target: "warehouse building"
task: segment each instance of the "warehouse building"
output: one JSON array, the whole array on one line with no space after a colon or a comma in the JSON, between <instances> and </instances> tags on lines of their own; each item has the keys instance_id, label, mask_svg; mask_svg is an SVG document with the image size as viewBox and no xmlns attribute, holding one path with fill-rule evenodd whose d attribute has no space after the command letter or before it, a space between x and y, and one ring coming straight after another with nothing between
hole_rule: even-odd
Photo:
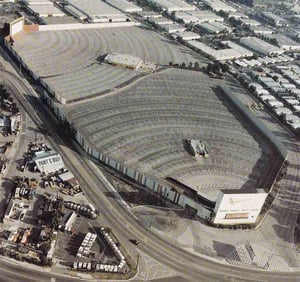
<instances>
[{"instance_id":1,"label":"warehouse building","mask_svg":"<svg viewBox=\"0 0 300 282\"><path fill-rule=\"evenodd\" d=\"M250 26L260 26L261 24L261 23L253 19L245 18L240 18L239 21L244 25L249 27Z\"/></svg>"},{"instance_id":2,"label":"warehouse building","mask_svg":"<svg viewBox=\"0 0 300 282\"><path fill-rule=\"evenodd\" d=\"M49 1L46 1L42 2L29 2L29 4L27 6L27 10L33 15L40 18L53 17L61 17L65 16L65 13L53 5L53 3Z\"/></svg>"},{"instance_id":3,"label":"warehouse building","mask_svg":"<svg viewBox=\"0 0 300 282\"><path fill-rule=\"evenodd\" d=\"M284 26L286 23L286 21L282 18L270 12L264 12L262 13L265 19L271 24L277 26Z\"/></svg>"},{"instance_id":4,"label":"warehouse building","mask_svg":"<svg viewBox=\"0 0 300 282\"><path fill-rule=\"evenodd\" d=\"M185 31L185 27L181 25L176 24L173 24L169 25L164 25L163 29L164 27L164 31L165 29L168 33L173 34L171 33L183 32Z\"/></svg>"},{"instance_id":5,"label":"warehouse building","mask_svg":"<svg viewBox=\"0 0 300 282\"><path fill-rule=\"evenodd\" d=\"M217 34L225 32L229 32L230 33L232 32L232 28L229 27L224 25L224 24L217 22L205 22L203 23L195 25L202 30L207 33L213 34Z\"/></svg>"},{"instance_id":6,"label":"warehouse building","mask_svg":"<svg viewBox=\"0 0 300 282\"><path fill-rule=\"evenodd\" d=\"M230 18L234 18L234 19L238 20L242 18L246 19L249 18L246 14L239 12L229 12L228 16L229 20Z\"/></svg>"},{"instance_id":7,"label":"warehouse building","mask_svg":"<svg viewBox=\"0 0 300 282\"><path fill-rule=\"evenodd\" d=\"M83 21L87 20L88 18L87 14L84 13L73 6L69 5L65 5L64 8L66 11L72 15L77 19Z\"/></svg>"},{"instance_id":8,"label":"warehouse building","mask_svg":"<svg viewBox=\"0 0 300 282\"><path fill-rule=\"evenodd\" d=\"M233 7L220 0L203 0L203 2L214 10L214 11L219 12L221 11L229 13L230 12L236 12L237 10Z\"/></svg>"},{"instance_id":9,"label":"warehouse building","mask_svg":"<svg viewBox=\"0 0 300 282\"><path fill-rule=\"evenodd\" d=\"M192 41L188 41L188 45L189 45L193 48L197 49L197 50L202 52L207 56L213 59L218 61L222 61L231 60L239 58L246 57L253 55L253 53L246 49L230 41L223 41L222 44L228 48L224 49L221 49L217 50L199 41L190 40Z\"/></svg>"},{"instance_id":10,"label":"warehouse building","mask_svg":"<svg viewBox=\"0 0 300 282\"><path fill-rule=\"evenodd\" d=\"M185 12L175 12L174 16L176 20L180 20L182 21L186 24L197 23L199 21L198 17L192 15Z\"/></svg>"},{"instance_id":11,"label":"warehouse building","mask_svg":"<svg viewBox=\"0 0 300 282\"><path fill-rule=\"evenodd\" d=\"M213 12L209 10L196 10L194 11L188 11L187 13L192 16L196 17L198 19L197 21L198 23L207 22L223 22L224 20L223 18L217 15Z\"/></svg>"},{"instance_id":12,"label":"warehouse building","mask_svg":"<svg viewBox=\"0 0 300 282\"><path fill-rule=\"evenodd\" d=\"M159 17L159 18L156 17L152 18L152 17L148 19L148 21L155 24L159 26L170 25L175 23L171 20L167 18L163 17Z\"/></svg>"},{"instance_id":13,"label":"warehouse building","mask_svg":"<svg viewBox=\"0 0 300 282\"><path fill-rule=\"evenodd\" d=\"M249 30L256 34L266 35L273 34L274 32L274 31L267 27L262 25L251 25L250 27L249 25Z\"/></svg>"},{"instance_id":14,"label":"warehouse building","mask_svg":"<svg viewBox=\"0 0 300 282\"><path fill-rule=\"evenodd\" d=\"M142 18L147 20L151 18L160 18L163 16L160 14L155 12L149 11L144 11L142 12L137 13L142 17Z\"/></svg>"},{"instance_id":15,"label":"warehouse building","mask_svg":"<svg viewBox=\"0 0 300 282\"><path fill-rule=\"evenodd\" d=\"M276 41L278 45L278 46L284 50L289 51L296 51L300 50L300 43L299 43L284 35L280 34L268 34L264 36L266 37L265 38L277 40Z\"/></svg>"},{"instance_id":16,"label":"warehouse building","mask_svg":"<svg viewBox=\"0 0 300 282\"><path fill-rule=\"evenodd\" d=\"M246 47L250 49L263 55L267 55L268 56L277 54L281 54L285 51L263 40L256 37L244 37L240 39L240 43Z\"/></svg>"},{"instance_id":17,"label":"warehouse building","mask_svg":"<svg viewBox=\"0 0 300 282\"><path fill-rule=\"evenodd\" d=\"M128 68L137 69L142 65L143 61L139 57L131 55L125 54L115 53L111 53L113 54L109 54L105 57L104 62L115 65Z\"/></svg>"},{"instance_id":18,"label":"warehouse building","mask_svg":"<svg viewBox=\"0 0 300 282\"><path fill-rule=\"evenodd\" d=\"M130 19L123 13L102 1L96 0L69 0L67 1L68 5L72 6L74 8L70 11L74 11L76 15L77 14L84 14L86 15L89 22L93 23L116 22L121 22L130 21Z\"/></svg>"},{"instance_id":19,"label":"warehouse building","mask_svg":"<svg viewBox=\"0 0 300 282\"><path fill-rule=\"evenodd\" d=\"M125 0L105 0L105 2L109 4L117 9L118 9L126 13L134 13L141 12L142 10L142 8L133 4L134 3L129 2Z\"/></svg>"},{"instance_id":20,"label":"warehouse building","mask_svg":"<svg viewBox=\"0 0 300 282\"><path fill-rule=\"evenodd\" d=\"M189 4L184 1L178 0L148 0L148 1L153 3L159 7L163 10L169 12L167 13L171 13L177 11L187 11L194 10L197 8L194 6Z\"/></svg>"},{"instance_id":21,"label":"warehouse building","mask_svg":"<svg viewBox=\"0 0 300 282\"><path fill-rule=\"evenodd\" d=\"M64 162L59 154L53 151L47 151L49 152L41 151L35 153L35 157L33 159L34 163L36 164L37 168L41 173L45 173L46 174L56 172L60 170L65 168Z\"/></svg>"},{"instance_id":22,"label":"warehouse building","mask_svg":"<svg viewBox=\"0 0 300 282\"><path fill-rule=\"evenodd\" d=\"M180 32L173 34L185 41L188 41L193 40L200 39L200 35L194 32L187 31L181 32Z\"/></svg>"},{"instance_id":23,"label":"warehouse building","mask_svg":"<svg viewBox=\"0 0 300 282\"><path fill-rule=\"evenodd\" d=\"M194 23L213 22L223 22L224 20L223 18L218 16L214 13L212 11L206 10L195 10L197 11L181 12L176 12L175 14L175 18L177 19L181 19L184 23L188 24L189 23Z\"/></svg>"}]
</instances>

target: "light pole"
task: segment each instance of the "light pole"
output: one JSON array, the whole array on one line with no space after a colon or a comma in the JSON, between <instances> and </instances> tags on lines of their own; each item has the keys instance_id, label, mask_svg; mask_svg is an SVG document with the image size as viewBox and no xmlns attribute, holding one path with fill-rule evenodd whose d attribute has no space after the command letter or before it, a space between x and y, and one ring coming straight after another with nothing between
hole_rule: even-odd
<instances>
[{"instance_id":1,"label":"light pole","mask_svg":"<svg viewBox=\"0 0 300 282\"><path fill-rule=\"evenodd\" d=\"M136 266L136 270L137 270L139 262L140 257L140 253L138 253L137 257Z\"/></svg>"}]
</instances>

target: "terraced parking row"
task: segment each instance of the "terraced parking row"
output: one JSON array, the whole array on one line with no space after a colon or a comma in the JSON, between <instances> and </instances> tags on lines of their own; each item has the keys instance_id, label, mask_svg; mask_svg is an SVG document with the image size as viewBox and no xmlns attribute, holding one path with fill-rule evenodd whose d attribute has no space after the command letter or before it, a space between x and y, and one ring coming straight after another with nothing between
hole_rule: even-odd
<instances>
[{"instance_id":1,"label":"terraced parking row","mask_svg":"<svg viewBox=\"0 0 300 282\"><path fill-rule=\"evenodd\" d=\"M169 65L169 62L180 63L199 62L200 66L206 64L207 60L203 57L183 46L163 37L156 32L145 27L120 27L113 28L78 30L33 32L16 41L13 47L22 59L32 71L44 80L58 95L62 99L73 101L81 97L89 97L107 90L111 89L131 79L139 73L131 70L114 67L99 63L99 58L108 53L116 52L138 56L143 59L164 65Z\"/></svg>"},{"instance_id":2,"label":"terraced parking row","mask_svg":"<svg viewBox=\"0 0 300 282\"><path fill-rule=\"evenodd\" d=\"M263 183L264 175L269 172L276 157L274 150L254 128L235 112L234 108L229 105L228 101L219 98L212 88L214 83L209 81L206 76L198 72L171 69L164 72L144 78L123 91L109 96L69 108L67 116L88 142L92 148L119 161L127 166L135 168L147 174L159 177L172 177L186 183L195 176L195 171L199 172L203 190L213 185L209 182L214 178L206 176L205 172L209 170L211 175L217 175L221 171L226 172L226 182L213 181L215 188L221 187L223 182L224 187L239 188L247 182L247 187ZM203 139L209 150L209 157L197 159L188 154L184 147L183 139Z\"/></svg>"}]
</instances>

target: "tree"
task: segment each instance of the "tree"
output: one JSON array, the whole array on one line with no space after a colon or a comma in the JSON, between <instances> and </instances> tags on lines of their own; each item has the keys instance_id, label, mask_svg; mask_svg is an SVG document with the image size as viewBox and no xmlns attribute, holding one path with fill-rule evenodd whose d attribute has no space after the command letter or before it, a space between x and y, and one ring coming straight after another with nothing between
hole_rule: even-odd
<instances>
[{"instance_id":1,"label":"tree","mask_svg":"<svg viewBox=\"0 0 300 282\"><path fill-rule=\"evenodd\" d=\"M224 63L222 64L221 65L221 69L223 73L224 71L224 73L229 71L229 67L228 64Z\"/></svg>"},{"instance_id":2,"label":"tree","mask_svg":"<svg viewBox=\"0 0 300 282\"><path fill-rule=\"evenodd\" d=\"M194 64L194 68L197 70L199 70L200 65L198 64L200 63L196 62Z\"/></svg>"},{"instance_id":3,"label":"tree","mask_svg":"<svg viewBox=\"0 0 300 282\"><path fill-rule=\"evenodd\" d=\"M219 62L217 62L213 64L213 72L216 73L220 73L221 69L221 66Z\"/></svg>"},{"instance_id":4,"label":"tree","mask_svg":"<svg viewBox=\"0 0 300 282\"><path fill-rule=\"evenodd\" d=\"M182 62L181 67L183 68L187 67L186 66L185 62Z\"/></svg>"},{"instance_id":5,"label":"tree","mask_svg":"<svg viewBox=\"0 0 300 282\"><path fill-rule=\"evenodd\" d=\"M189 68L192 68L193 64L191 61L189 64Z\"/></svg>"}]
</instances>

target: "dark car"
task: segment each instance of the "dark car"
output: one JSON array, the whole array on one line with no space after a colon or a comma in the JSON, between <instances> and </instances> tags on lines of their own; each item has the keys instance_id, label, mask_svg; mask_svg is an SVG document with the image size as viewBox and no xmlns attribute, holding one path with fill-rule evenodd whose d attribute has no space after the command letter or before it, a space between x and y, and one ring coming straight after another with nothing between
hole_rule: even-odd
<instances>
[{"instance_id":1,"label":"dark car","mask_svg":"<svg viewBox=\"0 0 300 282\"><path fill-rule=\"evenodd\" d=\"M138 240L134 239L130 239L129 241L134 244L137 245L141 244L140 243Z\"/></svg>"}]
</instances>

